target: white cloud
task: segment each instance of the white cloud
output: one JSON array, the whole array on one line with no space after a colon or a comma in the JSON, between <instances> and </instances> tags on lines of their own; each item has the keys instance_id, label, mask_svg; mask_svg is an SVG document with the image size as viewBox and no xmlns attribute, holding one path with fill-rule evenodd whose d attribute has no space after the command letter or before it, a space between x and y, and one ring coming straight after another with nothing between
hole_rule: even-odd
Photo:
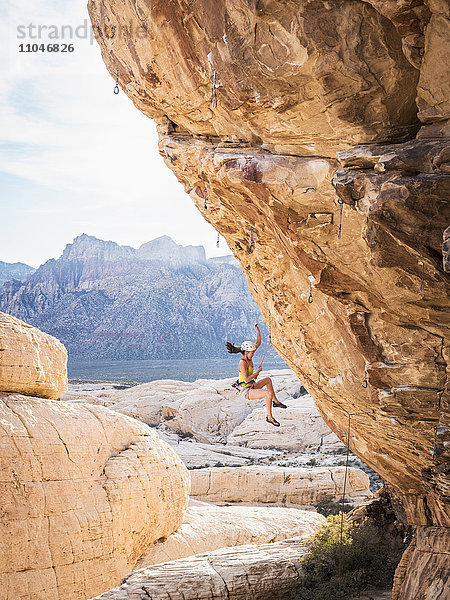
<instances>
[{"instance_id":1,"label":"white cloud","mask_svg":"<svg viewBox=\"0 0 450 600\"><path fill-rule=\"evenodd\" d=\"M169 234L180 243L203 243L210 254L224 253L225 249L215 250L215 232L199 215L173 174L164 165L157 149L157 138L154 123L140 113L122 91L117 95L113 94L114 82L102 61L97 43L90 44L89 39L73 39L74 53L19 53L19 43L46 43L47 40L17 39L17 27L21 25L70 25L74 28L83 24L88 17L85 0L75 2L42 0L38 3L24 0L17 6L9 2L7 17L0 26L0 39L8 41L1 51L6 53L1 62L8 65L2 75L0 90L0 143L4 149L0 154L0 171L28 180L41 189L40 199L27 209L23 207L20 216L21 227L25 227L25 219L34 213L55 231L81 233L76 226L90 227L88 233L136 246L158 235ZM49 240L41 246L43 255L53 256L62 243ZM15 198L2 196L0 202L10 204L10 218L15 221L11 206ZM42 197L42 187L52 191L47 202ZM6 260L4 247L0 247L0 260ZM73 225L71 230L63 219L69 219ZM8 253L13 251L8 241Z\"/></svg>"}]
</instances>

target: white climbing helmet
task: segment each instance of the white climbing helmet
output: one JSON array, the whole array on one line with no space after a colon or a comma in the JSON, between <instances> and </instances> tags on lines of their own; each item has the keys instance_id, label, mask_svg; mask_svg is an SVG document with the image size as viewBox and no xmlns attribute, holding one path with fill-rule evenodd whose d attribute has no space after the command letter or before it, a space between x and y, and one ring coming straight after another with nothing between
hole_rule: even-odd
<instances>
[{"instance_id":1,"label":"white climbing helmet","mask_svg":"<svg viewBox=\"0 0 450 600\"><path fill-rule=\"evenodd\" d=\"M253 342L249 341L244 341L241 345L241 350L250 352L252 351L256 351L256 346Z\"/></svg>"}]
</instances>

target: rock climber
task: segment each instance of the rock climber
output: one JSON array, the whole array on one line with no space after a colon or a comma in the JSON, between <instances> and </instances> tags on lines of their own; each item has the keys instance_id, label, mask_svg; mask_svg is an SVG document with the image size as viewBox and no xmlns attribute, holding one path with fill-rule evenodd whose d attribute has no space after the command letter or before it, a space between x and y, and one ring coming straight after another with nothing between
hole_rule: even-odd
<instances>
[{"instance_id":1,"label":"rock climber","mask_svg":"<svg viewBox=\"0 0 450 600\"><path fill-rule=\"evenodd\" d=\"M244 398L252 400L256 399L265 398L267 414L266 421L279 428L280 424L272 415L272 407L283 408L287 408L287 406L277 400L271 379L266 377L257 382L256 380L262 370L261 364L255 371L252 358L261 344L261 333L257 322L255 328L257 332L256 344L250 341L244 341L239 348L230 342L226 342L226 348L229 353L241 353L242 355L239 365L239 378L233 385Z\"/></svg>"}]
</instances>

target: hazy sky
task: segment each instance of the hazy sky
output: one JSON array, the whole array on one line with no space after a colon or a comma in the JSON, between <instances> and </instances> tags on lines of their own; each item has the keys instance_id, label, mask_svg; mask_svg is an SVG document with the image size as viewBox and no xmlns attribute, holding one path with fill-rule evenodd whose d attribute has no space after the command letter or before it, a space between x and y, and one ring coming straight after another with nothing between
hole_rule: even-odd
<instances>
[{"instance_id":1,"label":"hazy sky","mask_svg":"<svg viewBox=\"0 0 450 600\"><path fill-rule=\"evenodd\" d=\"M154 123L140 113L122 91L117 95L113 94L114 83L101 59L98 44L83 36L90 33L90 23L86 7L87 0L22 0L18 2L0 0L3 18L0 24L0 76L0 261L23 262L36 267L49 258L59 256L67 243L82 233L136 247L162 234L169 234L178 244L204 244L209 256L228 253L224 240L217 251L215 231L201 216L172 173L164 164L157 150L157 138ZM74 43L74 53L19 52L19 44L45 44L50 43ZM49 39L46 35L64 25L78 27L78 37L63 40ZM37 39L39 25L43 26L41 38Z\"/></svg>"}]
</instances>

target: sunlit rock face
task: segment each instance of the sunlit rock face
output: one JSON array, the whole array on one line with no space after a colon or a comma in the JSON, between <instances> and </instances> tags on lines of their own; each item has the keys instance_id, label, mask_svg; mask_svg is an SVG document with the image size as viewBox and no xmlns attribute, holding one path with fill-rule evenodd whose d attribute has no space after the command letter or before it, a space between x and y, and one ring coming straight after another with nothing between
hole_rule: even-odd
<instances>
[{"instance_id":1,"label":"sunlit rock face","mask_svg":"<svg viewBox=\"0 0 450 600\"><path fill-rule=\"evenodd\" d=\"M145 424L102 407L45 400L14 394L0 393L0 426L2 433L0 440L0 595L3 600L86 600L118 584L153 543L160 538L168 536L181 525L189 492L189 473L174 452Z\"/></svg>"},{"instance_id":2,"label":"sunlit rock face","mask_svg":"<svg viewBox=\"0 0 450 600\"><path fill-rule=\"evenodd\" d=\"M89 7L107 65L113 73L118 69L120 82L137 107L150 117L160 119L163 114L191 134L258 143L263 148L279 153L331 155L338 148L359 143L390 140L408 135L416 126L415 98L418 73L402 52L402 39L394 25L367 3L339 0L332 2L287 0L282 2L237 0L222 2L208 0L192 3L184 1L127 2L122 3L91 1ZM211 108L213 79L216 83L217 108Z\"/></svg>"},{"instance_id":3,"label":"sunlit rock face","mask_svg":"<svg viewBox=\"0 0 450 600\"><path fill-rule=\"evenodd\" d=\"M448 263L448 197L449 193L448 102L444 40L450 27L447 2L315 1L166 1L140 2L90 1L89 8L105 63L138 108L159 123L160 152L203 214L225 238L237 257L267 321L270 313L274 345L304 383L331 429L386 480L402 500L410 524L443 527L442 535L448 535L449 515L448 441L449 437L448 369L448 279L443 266ZM422 561L411 561L419 567L395 593L406 600L412 577L432 587L432 575L423 576Z\"/></svg>"},{"instance_id":4,"label":"sunlit rock face","mask_svg":"<svg viewBox=\"0 0 450 600\"><path fill-rule=\"evenodd\" d=\"M52 399L57 398L67 391L67 351L59 340L22 321L0 311L0 392L16 392L22 394Z\"/></svg>"}]
</instances>

